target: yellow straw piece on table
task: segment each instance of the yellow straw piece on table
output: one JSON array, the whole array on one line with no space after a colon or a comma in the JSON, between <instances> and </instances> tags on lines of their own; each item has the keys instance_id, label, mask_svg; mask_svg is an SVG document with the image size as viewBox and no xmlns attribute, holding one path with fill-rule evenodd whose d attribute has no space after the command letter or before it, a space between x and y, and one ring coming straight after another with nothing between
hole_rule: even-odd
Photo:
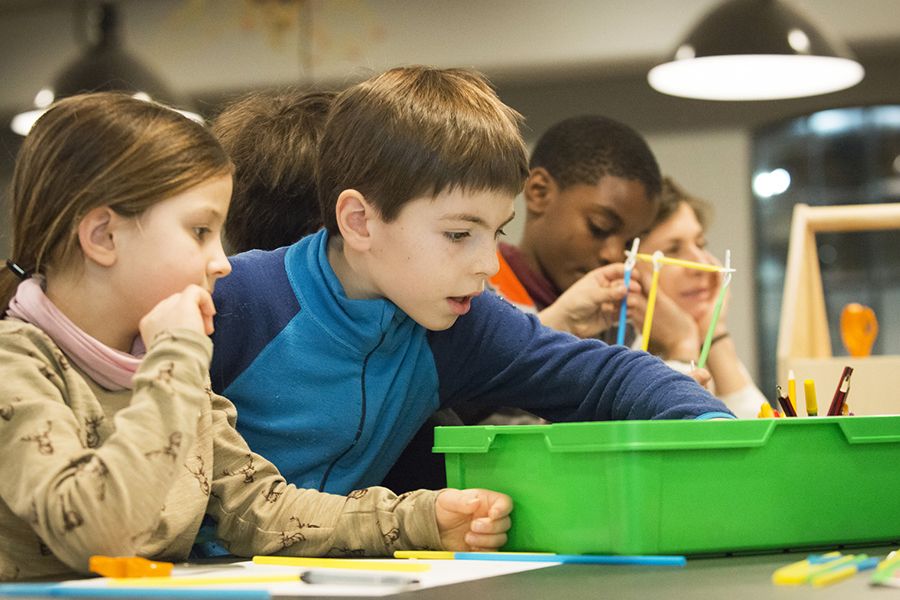
<instances>
[{"instance_id":1,"label":"yellow straw piece on table","mask_svg":"<svg viewBox=\"0 0 900 600\"><path fill-rule=\"evenodd\" d=\"M900 550L891 551L878 565L876 569L880 569L888 567L900 562Z\"/></svg>"},{"instance_id":2,"label":"yellow straw piece on table","mask_svg":"<svg viewBox=\"0 0 900 600\"><path fill-rule=\"evenodd\" d=\"M218 585L253 584L262 584L286 582L299 582L301 576L297 573L291 574L282 574L256 575L243 575L220 577L147 577L111 579L108 584L112 587L184 587Z\"/></svg>"},{"instance_id":3,"label":"yellow straw piece on table","mask_svg":"<svg viewBox=\"0 0 900 600\"><path fill-rule=\"evenodd\" d=\"M455 552L451 551L395 551L393 554L394 558L401 559L424 559L447 560L451 560L455 558Z\"/></svg>"},{"instance_id":4,"label":"yellow straw piece on table","mask_svg":"<svg viewBox=\"0 0 900 600\"><path fill-rule=\"evenodd\" d=\"M400 559L422 559L445 560L452 560L456 558L457 552L449 551L394 551L393 557ZM506 556L507 555L531 555L554 556L554 553L536 552L493 552L489 554Z\"/></svg>"},{"instance_id":5,"label":"yellow straw piece on table","mask_svg":"<svg viewBox=\"0 0 900 600\"><path fill-rule=\"evenodd\" d=\"M898 563L900 563L900 551L894 550L888 554L886 558L879 562L872 577L872 583L878 584L887 579L891 578L894 570L897 568Z\"/></svg>"},{"instance_id":6,"label":"yellow straw piece on table","mask_svg":"<svg viewBox=\"0 0 900 600\"><path fill-rule=\"evenodd\" d=\"M835 559L824 563L812 564L806 559L785 566L778 569L773 573L772 578L773 583L780 585L798 585L805 584L809 579L813 575L853 561L855 556L849 555L842 556L837 552L830 552L823 557Z\"/></svg>"},{"instance_id":7,"label":"yellow straw piece on table","mask_svg":"<svg viewBox=\"0 0 900 600\"><path fill-rule=\"evenodd\" d=\"M432 568L430 564L408 562L402 561L358 559L290 557L279 556L253 556L253 563L260 564L299 567L313 567L345 569L379 571L420 572L428 571Z\"/></svg>"},{"instance_id":8,"label":"yellow straw piece on table","mask_svg":"<svg viewBox=\"0 0 900 600\"><path fill-rule=\"evenodd\" d=\"M814 587L822 587L842 581L851 577L858 572L856 565L851 564L845 566L830 570L824 572L810 577L810 584Z\"/></svg>"},{"instance_id":9,"label":"yellow straw piece on table","mask_svg":"<svg viewBox=\"0 0 900 600\"><path fill-rule=\"evenodd\" d=\"M810 577L810 582L813 587L822 587L833 584L848 578L860 572L875 568L879 564L877 557L870 557L865 554L854 555L854 560L849 564L828 570L822 573L816 574Z\"/></svg>"}]
</instances>

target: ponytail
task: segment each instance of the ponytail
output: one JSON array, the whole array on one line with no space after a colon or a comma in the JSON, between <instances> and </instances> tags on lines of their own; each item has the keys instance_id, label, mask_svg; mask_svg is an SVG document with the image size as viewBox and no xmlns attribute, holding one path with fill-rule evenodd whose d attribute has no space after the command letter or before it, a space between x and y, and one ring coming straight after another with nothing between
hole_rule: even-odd
<instances>
[{"instance_id":1,"label":"ponytail","mask_svg":"<svg viewBox=\"0 0 900 600\"><path fill-rule=\"evenodd\" d=\"M8 268L4 268L0 270L0 317L4 316L8 309L9 303L14 295L17 287L21 280Z\"/></svg>"}]
</instances>

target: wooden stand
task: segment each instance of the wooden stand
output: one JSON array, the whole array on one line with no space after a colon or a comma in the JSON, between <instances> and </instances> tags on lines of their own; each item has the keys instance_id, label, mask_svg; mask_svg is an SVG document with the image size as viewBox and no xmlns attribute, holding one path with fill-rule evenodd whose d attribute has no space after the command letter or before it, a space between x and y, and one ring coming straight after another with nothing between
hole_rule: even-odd
<instances>
[{"instance_id":1,"label":"wooden stand","mask_svg":"<svg viewBox=\"0 0 900 600\"><path fill-rule=\"evenodd\" d=\"M815 379L820 414L825 415L844 365L854 367L848 403L855 414L900 414L900 356L883 356L862 358L848 357L833 357L815 237L817 232L841 232L900 229L900 204L879 204L812 207L798 203L793 211L777 347L777 380L786 391L788 370L793 369L797 378L798 400L798 413L803 414L803 379Z\"/></svg>"}]
</instances>

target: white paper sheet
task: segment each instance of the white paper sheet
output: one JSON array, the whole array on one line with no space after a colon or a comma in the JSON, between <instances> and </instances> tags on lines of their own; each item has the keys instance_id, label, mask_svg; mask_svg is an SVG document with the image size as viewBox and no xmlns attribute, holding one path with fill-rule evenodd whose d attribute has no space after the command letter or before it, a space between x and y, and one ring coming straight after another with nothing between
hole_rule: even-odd
<instances>
[{"instance_id":1,"label":"white paper sheet","mask_svg":"<svg viewBox=\"0 0 900 600\"><path fill-rule=\"evenodd\" d=\"M420 582L409 586L358 584L308 584L299 580L299 575L308 570L321 571L322 567L287 567L255 564L249 561L239 563L244 569L227 568L219 569L212 567L186 575L174 576L173 580L188 582L192 579L231 579L243 576L255 577L269 575L297 575L297 582L254 583L239 583L191 585L189 589L266 589L273 597L314 595L321 596L384 596L410 590L429 588L553 566L559 563L452 560L418 560L413 562L430 565L430 570L413 573L401 573L381 570L364 572L381 574L401 574L414 576ZM111 580L107 578L66 581L65 586L90 587L107 587L127 585L126 580ZM333 569L342 572L362 572L362 569ZM373 559L373 563L386 562ZM166 589L176 589L167 584Z\"/></svg>"}]
</instances>

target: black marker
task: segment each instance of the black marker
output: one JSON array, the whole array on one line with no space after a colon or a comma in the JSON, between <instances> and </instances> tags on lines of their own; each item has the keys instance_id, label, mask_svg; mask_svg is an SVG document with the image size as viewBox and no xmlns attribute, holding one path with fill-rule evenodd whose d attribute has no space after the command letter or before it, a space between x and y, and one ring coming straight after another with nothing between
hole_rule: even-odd
<instances>
[{"instance_id":1,"label":"black marker","mask_svg":"<svg viewBox=\"0 0 900 600\"><path fill-rule=\"evenodd\" d=\"M307 570L301 575L300 579L305 582L311 584L361 585L403 586L416 584L420 581L412 576L397 574L386 574L367 572L323 569L319 570Z\"/></svg>"}]
</instances>

